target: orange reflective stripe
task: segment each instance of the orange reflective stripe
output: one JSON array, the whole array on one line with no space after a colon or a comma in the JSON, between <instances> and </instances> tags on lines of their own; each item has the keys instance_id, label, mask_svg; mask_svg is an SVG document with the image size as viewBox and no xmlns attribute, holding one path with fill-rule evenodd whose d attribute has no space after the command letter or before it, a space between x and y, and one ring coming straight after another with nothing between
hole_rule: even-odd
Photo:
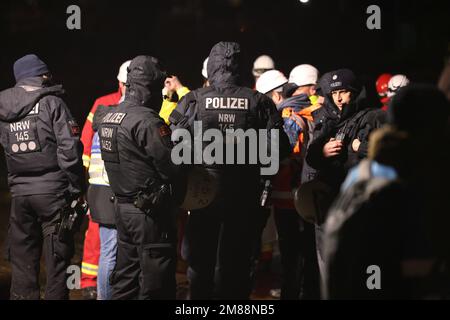
<instances>
[{"instance_id":1,"label":"orange reflective stripe","mask_svg":"<svg viewBox=\"0 0 450 320\"><path fill-rule=\"evenodd\" d=\"M299 115L303 116L307 120L312 122L313 120L312 112L313 112L321 107L321 105L319 104L314 104L316 105L311 105L310 107L303 109L299 112Z\"/></svg>"},{"instance_id":2,"label":"orange reflective stripe","mask_svg":"<svg viewBox=\"0 0 450 320\"><path fill-rule=\"evenodd\" d=\"M293 112L292 108L284 108L282 111L282 117L285 118L289 118Z\"/></svg>"}]
</instances>

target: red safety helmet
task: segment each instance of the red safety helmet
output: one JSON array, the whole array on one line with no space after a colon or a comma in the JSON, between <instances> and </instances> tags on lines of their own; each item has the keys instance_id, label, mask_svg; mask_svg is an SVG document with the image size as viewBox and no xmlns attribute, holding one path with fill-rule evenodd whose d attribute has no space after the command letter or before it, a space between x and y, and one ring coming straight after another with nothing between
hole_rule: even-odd
<instances>
[{"instance_id":1,"label":"red safety helmet","mask_svg":"<svg viewBox=\"0 0 450 320\"><path fill-rule=\"evenodd\" d=\"M389 97L387 96L388 90L388 85L389 81L392 77L392 75L387 73L385 73L380 75L376 81L376 89L382 103L385 104L389 101Z\"/></svg>"}]
</instances>

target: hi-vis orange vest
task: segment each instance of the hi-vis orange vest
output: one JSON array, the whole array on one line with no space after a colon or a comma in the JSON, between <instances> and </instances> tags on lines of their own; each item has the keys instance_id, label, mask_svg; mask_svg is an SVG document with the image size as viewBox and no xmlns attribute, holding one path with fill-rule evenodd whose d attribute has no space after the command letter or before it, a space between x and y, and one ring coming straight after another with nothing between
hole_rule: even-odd
<instances>
[{"instance_id":1,"label":"hi-vis orange vest","mask_svg":"<svg viewBox=\"0 0 450 320\"><path fill-rule=\"evenodd\" d=\"M314 104L309 107L297 112L292 109L294 108L284 108L282 112L282 116L284 119L288 118L295 121L296 124L301 128L296 145L294 147L291 156L280 163L279 171L272 181L273 190L271 196L273 206L277 208L290 209L295 209L294 202L294 197L293 190L300 185L301 173L307 145L309 125L308 122L312 122L313 120L311 113L321 106L318 104Z\"/></svg>"}]
</instances>

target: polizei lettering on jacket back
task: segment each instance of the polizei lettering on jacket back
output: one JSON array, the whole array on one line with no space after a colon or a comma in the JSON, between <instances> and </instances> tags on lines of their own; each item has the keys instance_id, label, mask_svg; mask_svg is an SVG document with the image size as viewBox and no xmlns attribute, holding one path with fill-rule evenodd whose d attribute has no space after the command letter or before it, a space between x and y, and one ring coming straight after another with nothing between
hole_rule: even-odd
<instances>
[{"instance_id":1,"label":"polizei lettering on jacket back","mask_svg":"<svg viewBox=\"0 0 450 320\"><path fill-rule=\"evenodd\" d=\"M206 110L222 109L243 110L248 110L249 104L249 99L245 98L229 97L207 97L205 100L205 106Z\"/></svg>"},{"instance_id":2,"label":"polizei lettering on jacket back","mask_svg":"<svg viewBox=\"0 0 450 320\"><path fill-rule=\"evenodd\" d=\"M102 120L102 123L118 124L122 124L121 123L127 114L126 113L122 113L116 112L118 113L110 113L106 114Z\"/></svg>"}]
</instances>

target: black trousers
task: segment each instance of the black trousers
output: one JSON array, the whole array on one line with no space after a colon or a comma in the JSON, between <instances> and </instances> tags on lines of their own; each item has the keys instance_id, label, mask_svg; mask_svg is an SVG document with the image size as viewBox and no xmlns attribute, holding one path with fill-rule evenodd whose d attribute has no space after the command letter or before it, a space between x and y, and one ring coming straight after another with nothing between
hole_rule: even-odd
<instances>
[{"instance_id":1,"label":"black trousers","mask_svg":"<svg viewBox=\"0 0 450 320\"><path fill-rule=\"evenodd\" d=\"M314 225L306 222L302 219L294 209L282 209L276 208L274 211L274 217L277 229L281 258L282 272L281 295L281 300L314 299L320 299L320 289L319 274L316 253L314 229Z\"/></svg>"},{"instance_id":2,"label":"black trousers","mask_svg":"<svg viewBox=\"0 0 450 320\"><path fill-rule=\"evenodd\" d=\"M112 299L176 299L176 294L176 237L175 210L169 209L164 212L155 213L150 216L145 214L130 203L116 203L116 224L118 235L118 247L116 265L110 279L112 287Z\"/></svg>"},{"instance_id":3,"label":"black trousers","mask_svg":"<svg viewBox=\"0 0 450 320\"><path fill-rule=\"evenodd\" d=\"M10 294L10 299L32 299L36 300L40 298L40 292L39 279L41 254L44 253L47 279L45 294L45 299L53 300L58 299L68 299L67 275L66 271L74 252L73 238L68 243L60 242L52 230L60 220L58 212L65 204L64 198L53 194L43 195L18 196L12 198L11 213L9 222L8 241L8 257L12 266L12 280Z\"/></svg>"},{"instance_id":4,"label":"black trousers","mask_svg":"<svg viewBox=\"0 0 450 320\"><path fill-rule=\"evenodd\" d=\"M253 249L251 260L252 260L251 271L251 275L252 287L254 287L256 280L258 269L258 264L260 259L262 246L262 237L269 218L271 213L271 208L259 208L259 213L256 218L255 221L256 232L256 236L254 240Z\"/></svg>"},{"instance_id":5,"label":"black trousers","mask_svg":"<svg viewBox=\"0 0 450 320\"><path fill-rule=\"evenodd\" d=\"M211 205L203 209L192 211L188 218L185 235L185 251L188 263L188 276L190 283L190 298L195 300L202 299L248 299L251 292L251 272L252 256L259 223L258 214L262 213L258 205L259 196L258 185L250 183L244 179L236 180L237 176L230 176L222 185L222 193Z\"/></svg>"}]
</instances>

